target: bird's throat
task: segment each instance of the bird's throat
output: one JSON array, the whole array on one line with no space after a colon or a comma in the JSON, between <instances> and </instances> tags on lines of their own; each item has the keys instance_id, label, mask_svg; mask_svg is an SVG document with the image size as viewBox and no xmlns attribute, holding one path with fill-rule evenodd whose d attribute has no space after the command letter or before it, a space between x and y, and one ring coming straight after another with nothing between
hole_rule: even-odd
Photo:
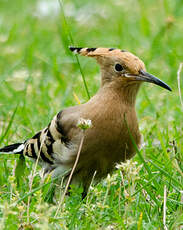
<instances>
[{"instance_id":1,"label":"bird's throat","mask_svg":"<svg viewBox=\"0 0 183 230\"><path fill-rule=\"evenodd\" d=\"M113 92L114 95L119 95L116 97L118 97L120 101L129 106L135 106L136 98L138 92L140 87L141 83L137 82L132 82L123 84L119 84L119 82L115 81L117 82L113 81L115 82L106 83L103 87L104 88L108 91L108 90Z\"/></svg>"},{"instance_id":2,"label":"bird's throat","mask_svg":"<svg viewBox=\"0 0 183 230\"><path fill-rule=\"evenodd\" d=\"M121 95L122 99L124 102L126 104L134 106L136 101L136 97L140 87L140 84L138 83L135 83L131 84L127 84L122 87L121 91Z\"/></svg>"}]
</instances>

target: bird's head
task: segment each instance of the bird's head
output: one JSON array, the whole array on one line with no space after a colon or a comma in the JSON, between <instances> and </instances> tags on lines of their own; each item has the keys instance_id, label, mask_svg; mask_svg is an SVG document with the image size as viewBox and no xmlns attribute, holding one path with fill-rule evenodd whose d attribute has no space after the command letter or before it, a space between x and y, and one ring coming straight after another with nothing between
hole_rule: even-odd
<instances>
[{"instance_id":1,"label":"bird's head","mask_svg":"<svg viewBox=\"0 0 183 230\"><path fill-rule=\"evenodd\" d=\"M83 56L94 57L100 65L101 66L102 78L102 85L109 82L116 82L121 83L118 85L139 85L143 82L148 82L153 83L162 87L170 91L171 91L171 88L165 83L156 77L146 72L146 69L144 63L137 57L131 53L127 51L118 49L110 48L85 48L69 47L71 51L77 54L79 54Z\"/></svg>"}]
</instances>

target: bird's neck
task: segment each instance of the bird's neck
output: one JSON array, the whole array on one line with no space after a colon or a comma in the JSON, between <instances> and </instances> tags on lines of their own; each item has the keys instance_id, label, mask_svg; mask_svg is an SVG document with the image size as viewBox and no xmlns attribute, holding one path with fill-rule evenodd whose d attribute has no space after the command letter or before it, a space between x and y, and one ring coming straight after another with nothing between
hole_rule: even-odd
<instances>
[{"instance_id":1,"label":"bird's neck","mask_svg":"<svg viewBox=\"0 0 183 230\"><path fill-rule=\"evenodd\" d=\"M134 106L136 101L136 97L140 87L140 84L138 83L130 83L132 84L127 84L123 86L121 92L122 90L121 95L121 96L126 104L129 104Z\"/></svg>"},{"instance_id":2,"label":"bird's neck","mask_svg":"<svg viewBox=\"0 0 183 230\"><path fill-rule=\"evenodd\" d=\"M101 89L106 91L110 91L119 98L120 101L129 106L135 106L136 98L138 91L140 87L140 84L135 82L131 82L124 84L124 81L123 84L118 83L120 82L115 81L113 82L106 82L103 86L102 84Z\"/></svg>"}]
</instances>

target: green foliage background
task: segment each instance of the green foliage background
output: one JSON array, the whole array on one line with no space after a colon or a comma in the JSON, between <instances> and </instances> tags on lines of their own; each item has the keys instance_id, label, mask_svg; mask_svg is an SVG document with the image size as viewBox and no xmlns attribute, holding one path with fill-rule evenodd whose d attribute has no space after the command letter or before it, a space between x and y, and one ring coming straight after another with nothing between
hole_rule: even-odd
<instances>
[{"instance_id":1,"label":"green foliage background","mask_svg":"<svg viewBox=\"0 0 183 230\"><path fill-rule=\"evenodd\" d=\"M87 200L81 201L81 192L73 188L73 195L65 200L65 204L58 216L54 217L58 205L50 204L44 201L50 185L50 178L41 179L38 171L33 183L33 189L40 188L32 195L30 209L30 221L27 220L27 199L29 191L29 175L33 167L32 162L26 158L26 168L22 160L18 163L18 156L10 155L0 155L0 229L7 229L163 229L163 204L165 184L167 189L166 216L166 226L170 229L180 229L183 224L183 196L181 192L183 183L183 158L182 154L183 148L183 110L180 103L177 84L177 71L183 59L183 4L181 0L155 0L151 1L139 0L116 0L100 1L96 0L88 1L80 0L74 1L68 0L63 2L63 6L56 0L16 0L12 1L0 0L0 7L0 142L1 146L26 139L45 126L58 111L67 106L76 105L75 93L82 103L88 100L76 57L68 50L68 46L72 44L83 47L118 47L132 52L141 58L145 63L148 71L163 80L173 88L172 93L150 84L143 84L137 99L137 111L141 130L144 140L144 146L132 161L118 169L109 177L97 185L91 187ZM79 57L81 68L86 80L90 95L94 95L99 87L100 81L99 68L92 59ZM121 170L126 172L122 178ZM130 165L133 170L129 171Z\"/></svg>"}]
</instances>

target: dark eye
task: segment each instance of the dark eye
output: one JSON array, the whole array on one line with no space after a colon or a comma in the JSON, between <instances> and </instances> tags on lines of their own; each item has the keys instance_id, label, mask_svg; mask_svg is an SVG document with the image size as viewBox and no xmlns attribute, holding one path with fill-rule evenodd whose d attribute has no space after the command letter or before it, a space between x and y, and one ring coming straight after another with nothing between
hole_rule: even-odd
<instances>
[{"instance_id":1,"label":"dark eye","mask_svg":"<svg viewBox=\"0 0 183 230\"><path fill-rule=\"evenodd\" d=\"M122 65L117 63L115 66L115 70L119 72L123 70L123 69Z\"/></svg>"}]
</instances>

